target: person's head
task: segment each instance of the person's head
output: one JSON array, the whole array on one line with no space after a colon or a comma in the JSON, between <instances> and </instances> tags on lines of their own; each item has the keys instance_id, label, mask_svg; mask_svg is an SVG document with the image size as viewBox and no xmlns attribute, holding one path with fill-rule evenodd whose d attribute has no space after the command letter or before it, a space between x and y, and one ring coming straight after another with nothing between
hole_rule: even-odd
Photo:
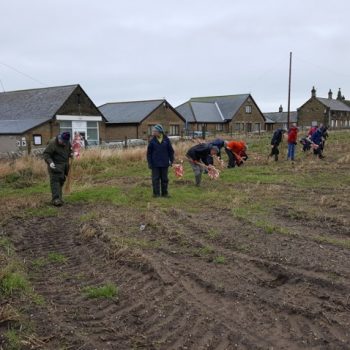
<instances>
[{"instance_id":1,"label":"person's head","mask_svg":"<svg viewBox=\"0 0 350 350\"><path fill-rule=\"evenodd\" d=\"M210 155L217 155L219 152L219 150L217 146L212 145L210 148Z\"/></svg>"},{"instance_id":2,"label":"person's head","mask_svg":"<svg viewBox=\"0 0 350 350\"><path fill-rule=\"evenodd\" d=\"M292 123L292 127L295 127L293 128L297 127L297 124L296 123Z\"/></svg>"},{"instance_id":3,"label":"person's head","mask_svg":"<svg viewBox=\"0 0 350 350\"><path fill-rule=\"evenodd\" d=\"M164 130L162 126L163 125L158 124L156 125L152 128L152 135L158 137L162 134L164 134Z\"/></svg>"},{"instance_id":4,"label":"person's head","mask_svg":"<svg viewBox=\"0 0 350 350\"><path fill-rule=\"evenodd\" d=\"M70 139L70 132L64 132L60 134L57 137L58 142L60 145L64 145L69 143Z\"/></svg>"}]
</instances>

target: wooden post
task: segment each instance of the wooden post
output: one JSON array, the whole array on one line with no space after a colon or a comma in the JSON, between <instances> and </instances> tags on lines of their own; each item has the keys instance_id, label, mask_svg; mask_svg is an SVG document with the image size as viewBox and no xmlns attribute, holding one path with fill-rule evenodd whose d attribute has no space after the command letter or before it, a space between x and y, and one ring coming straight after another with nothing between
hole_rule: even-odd
<instances>
[{"instance_id":1,"label":"wooden post","mask_svg":"<svg viewBox=\"0 0 350 350\"><path fill-rule=\"evenodd\" d=\"M124 148L127 148L128 146L127 140L127 136L125 136L124 144Z\"/></svg>"},{"instance_id":2,"label":"wooden post","mask_svg":"<svg viewBox=\"0 0 350 350\"><path fill-rule=\"evenodd\" d=\"M292 52L290 52L289 72L289 78L288 95L288 105L287 122L287 129L289 129L290 125L290 108L291 90L291 79L292 61Z\"/></svg>"}]
</instances>

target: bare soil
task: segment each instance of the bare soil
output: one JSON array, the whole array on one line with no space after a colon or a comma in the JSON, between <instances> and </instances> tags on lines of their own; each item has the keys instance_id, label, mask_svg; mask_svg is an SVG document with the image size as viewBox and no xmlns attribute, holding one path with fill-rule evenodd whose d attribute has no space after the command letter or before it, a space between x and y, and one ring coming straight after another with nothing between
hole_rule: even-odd
<instances>
[{"instance_id":1,"label":"bare soil","mask_svg":"<svg viewBox=\"0 0 350 350\"><path fill-rule=\"evenodd\" d=\"M342 208L333 208L341 213L338 220L324 220L291 207L286 202L269 221L289 229L288 233L267 233L247 220L234 217L230 208L213 208L192 213L179 209L151 209L145 214L133 209L107 205L69 204L61 208L58 217L12 218L4 228L15 244L17 253L26 263L34 290L46 300L41 306L33 306L30 312L38 337L45 339L46 349L77 349L86 350L99 349L217 349L350 349L350 250L340 245L321 242L317 238L325 234L339 240L350 235L348 218ZM89 299L83 292L84 287L105 285L109 281L119 286L119 297L111 299ZM43 262L52 251L68 258L63 262L47 262L41 266L36 263L41 258ZM92 220L81 221L79 217L94 212ZM146 225L144 230L140 230L140 224Z\"/></svg>"}]
</instances>

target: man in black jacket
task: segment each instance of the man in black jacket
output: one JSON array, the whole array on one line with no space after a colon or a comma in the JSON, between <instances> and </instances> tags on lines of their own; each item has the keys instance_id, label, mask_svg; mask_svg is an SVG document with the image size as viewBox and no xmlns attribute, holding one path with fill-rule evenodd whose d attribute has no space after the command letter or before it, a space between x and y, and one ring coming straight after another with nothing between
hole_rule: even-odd
<instances>
[{"instance_id":1,"label":"man in black jacket","mask_svg":"<svg viewBox=\"0 0 350 350\"><path fill-rule=\"evenodd\" d=\"M195 182L196 186L200 186L202 174L205 169L208 169L209 162L208 159L215 155L219 153L218 147L212 144L203 143L192 147L188 151L186 155L194 172L195 176Z\"/></svg>"},{"instance_id":2,"label":"man in black jacket","mask_svg":"<svg viewBox=\"0 0 350 350\"><path fill-rule=\"evenodd\" d=\"M273 134L271 141L271 152L269 156L269 157L273 157L274 156L275 161L278 161L279 150L278 148L281 142L282 142L283 136L286 131L285 129L279 128L278 130L277 128Z\"/></svg>"},{"instance_id":3,"label":"man in black jacket","mask_svg":"<svg viewBox=\"0 0 350 350\"><path fill-rule=\"evenodd\" d=\"M154 126L152 131L153 137L150 142L147 149L147 159L149 168L152 170L152 176L153 196L156 197L168 197L168 169L172 164L174 160L174 151L169 138L165 134L162 126L158 124Z\"/></svg>"},{"instance_id":4,"label":"man in black jacket","mask_svg":"<svg viewBox=\"0 0 350 350\"><path fill-rule=\"evenodd\" d=\"M51 140L50 140L43 154L43 157L48 166L48 170L50 178L50 184L52 196L52 204L56 206L60 206L63 204L62 193L62 189L67 175L69 171L69 159L72 155L72 150L70 140L70 132L64 132Z\"/></svg>"}]
</instances>

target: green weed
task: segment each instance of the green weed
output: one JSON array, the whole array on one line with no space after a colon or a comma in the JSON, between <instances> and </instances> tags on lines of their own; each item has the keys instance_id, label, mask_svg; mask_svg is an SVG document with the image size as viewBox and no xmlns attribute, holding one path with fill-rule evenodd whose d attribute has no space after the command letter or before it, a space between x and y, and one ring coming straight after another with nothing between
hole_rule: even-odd
<instances>
[{"instance_id":1,"label":"green weed","mask_svg":"<svg viewBox=\"0 0 350 350\"><path fill-rule=\"evenodd\" d=\"M26 216L31 217L53 217L57 216L59 212L57 208L53 207L42 207L38 208L34 208L26 210Z\"/></svg>"},{"instance_id":2,"label":"green weed","mask_svg":"<svg viewBox=\"0 0 350 350\"><path fill-rule=\"evenodd\" d=\"M119 290L115 285L111 283L107 283L106 285L97 287L93 287L91 286L84 288L83 293L89 298L105 298L109 299L114 298L118 296Z\"/></svg>"},{"instance_id":3,"label":"green weed","mask_svg":"<svg viewBox=\"0 0 350 350\"><path fill-rule=\"evenodd\" d=\"M62 254L55 252L50 252L48 255L47 260L52 263L59 263L63 264L67 263L68 259L67 257L66 257Z\"/></svg>"},{"instance_id":4,"label":"green weed","mask_svg":"<svg viewBox=\"0 0 350 350\"><path fill-rule=\"evenodd\" d=\"M12 296L10 295L26 292L30 291L29 290L29 283L28 281L22 273L18 272L7 271L1 278L0 283L0 289L2 293L3 294L7 296Z\"/></svg>"},{"instance_id":5,"label":"green weed","mask_svg":"<svg viewBox=\"0 0 350 350\"><path fill-rule=\"evenodd\" d=\"M8 329L4 334L4 336L6 340L6 348L4 349L11 350L20 350L21 348L21 338L17 332L17 331L13 329Z\"/></svg>"},{"instance_id":6,"label":"green weed","mask_svg":"<svg viewBox=\"0 0 350 350\"><path fill-rule=\"evenodd\" d=\"M226 259L225 257L220 255L220 256L215 257L213 261L214 263L219 264L224 264L226 263Z\"/></svg>"}]
</instances>

